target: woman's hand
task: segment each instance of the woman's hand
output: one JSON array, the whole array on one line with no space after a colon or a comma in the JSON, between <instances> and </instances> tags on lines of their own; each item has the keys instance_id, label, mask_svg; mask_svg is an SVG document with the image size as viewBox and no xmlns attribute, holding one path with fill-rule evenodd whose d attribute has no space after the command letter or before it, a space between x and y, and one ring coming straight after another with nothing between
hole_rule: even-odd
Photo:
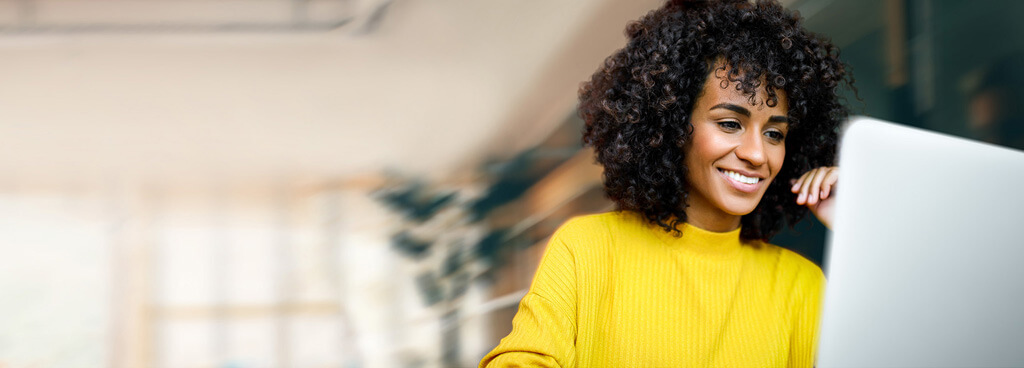
<instances>
[{"instance_id":1,"label":"woman's hand","mask_svg":"<svg viewBox=\"0 0 1024 368\"><path fill-rule=\"evenodd\" d=\"M831 225L834 205L834 195L835 186L838 180L838 167L820 167L811 170L803 174L799 179L791 180L792 186L791 191L797 194L796 202L801 205L806 205L825 226L831 229Z\"/></svg>"}]
</instances>

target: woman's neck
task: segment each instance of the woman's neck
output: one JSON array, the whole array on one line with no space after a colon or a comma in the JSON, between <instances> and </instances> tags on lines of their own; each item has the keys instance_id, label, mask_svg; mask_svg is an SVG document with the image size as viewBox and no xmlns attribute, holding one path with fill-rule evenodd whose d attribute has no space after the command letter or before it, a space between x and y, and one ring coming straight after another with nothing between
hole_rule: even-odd
<instances>
[{"instance_id":1,"label":"woman's neck","mask_svg":"<svg viewBox=\"0 0 1024 368\"><path fill-rule=\"evenodd\" d=\"M686 222L693 226L712 232L728 232L737 229L740 225L741 216L737 215L732 215L724 212L714 211L687 211L687 218Z\"/></svg>"}]
</instances>

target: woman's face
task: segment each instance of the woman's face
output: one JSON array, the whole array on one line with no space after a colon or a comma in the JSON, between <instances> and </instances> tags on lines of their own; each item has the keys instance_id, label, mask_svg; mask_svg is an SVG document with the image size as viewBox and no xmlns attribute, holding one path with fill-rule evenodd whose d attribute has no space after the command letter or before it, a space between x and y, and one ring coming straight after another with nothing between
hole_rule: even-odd
<instances>
[{"instance_id":1,"label":"woman's face","mask_svg":"<svg viewBox=\"0 0 1024 368\"><path fill-rule=\"evenodd\" d=\"M707 80L690 116L693 129L691 140L685 149L685 163L688 168L689 206L686 210L688 221L696 226L715 231L734 230L739 224L740 216L752 212L783 165L785 154L785 136L788 132L788 100L782 91L777 91L778 103L772 107L765 104L767 93L760 89L753 104L749 97L736 89L736 83L729 83L722 89L727 71L714 68Z\"/></svg>"}]
</instances>

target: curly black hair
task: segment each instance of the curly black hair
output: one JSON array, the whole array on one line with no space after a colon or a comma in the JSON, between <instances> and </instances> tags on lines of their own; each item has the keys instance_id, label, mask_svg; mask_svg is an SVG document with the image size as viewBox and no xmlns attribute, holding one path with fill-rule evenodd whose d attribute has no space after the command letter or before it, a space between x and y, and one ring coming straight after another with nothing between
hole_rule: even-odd
<instances>
[{"instance_id":1,"label":"curly black hair","mask_svg":"<svg viewBox=\"0 0 1024 368\"><path fill-rule=\"evenodd\" d=\"M798 16L772 1L749 2L744 0L702 1L673 0L626 26L627 45L606 59L604 63L580 89L578 113L585 122L583 144L594 147L597 162L604 167L604 185L607 196L617 204L618 209L639 212L650 222L677 236L681 235L679 227L687 218L685 211L688 201L687 168L684 164L684 149L692 134L690 115L712 68L728 71L727 77L755 102L756 91L763 89L768 97L765 103L772 107L778 103L778 91L783 91L788 101L789 132L786 138L786 155L783 167L755 209L741 219L743 239L767 241L781 229L784 219L792 226L807 214L807 208L796 203L787 182L812 168L833 165L838 126L849 113L838 97L843 84L853 89L853 80L834 45L804 29Z\"/></svg>"}]
</instances>

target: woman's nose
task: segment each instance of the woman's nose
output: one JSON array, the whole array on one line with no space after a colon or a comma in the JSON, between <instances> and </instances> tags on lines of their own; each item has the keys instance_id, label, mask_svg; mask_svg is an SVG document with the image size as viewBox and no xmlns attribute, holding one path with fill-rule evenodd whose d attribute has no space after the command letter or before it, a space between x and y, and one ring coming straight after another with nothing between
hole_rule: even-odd
<instances>
[{"instance_id":1,"label":"woman's nose","mask_svg":"<svg viewBox=\"0 0 1024 368\"><path fill-rule=\"evenodd\" d=\"M737 157L753 166L760 166L766 163L766 156L764 144L760 134L749 132L744 134L735 150Z\"/></svg>"}]
</instances>

